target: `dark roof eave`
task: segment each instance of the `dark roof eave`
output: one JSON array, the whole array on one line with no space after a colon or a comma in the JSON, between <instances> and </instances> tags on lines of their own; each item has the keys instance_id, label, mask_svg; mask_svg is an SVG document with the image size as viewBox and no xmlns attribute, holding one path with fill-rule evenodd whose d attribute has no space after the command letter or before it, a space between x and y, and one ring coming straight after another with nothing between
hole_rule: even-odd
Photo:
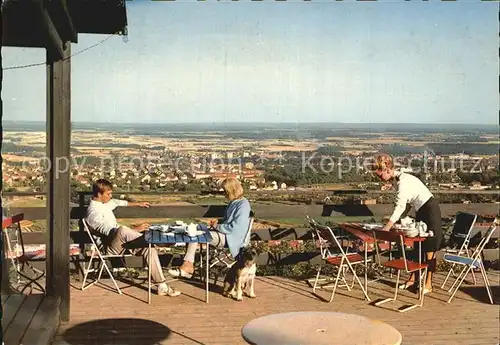
<instances>
[{"instance_id":1,"label":"dark roof eave","mask_svg":"<svg viewBox=\"0 0 500 345\"><path fill-rule=\"evenodd\" d=\"M126 1L122 0L67 0L68 9L77 32L83 34L118 34L123 33L127 25Z\"/></svg>"},{"instance_id":2,"label":"dark roof eave","mask_svg":"<svg viewBox=\"0 0 500 345\"><path fill-rule=\"evenodd\" d=\"M127 26L127 18L125 0L67 0L67 4L64 8L64 13L56 11L51 16L54 23L60 33L59 36L66 41L77 42L77 34L123 34ZM3 29L2 46L44 48L49 46L50 42L43 16L43 11L40 10L40 1L13 1L5 0L2 6ZM54 10L53 6L50 11Z\"/></svg>"}]
</instances>

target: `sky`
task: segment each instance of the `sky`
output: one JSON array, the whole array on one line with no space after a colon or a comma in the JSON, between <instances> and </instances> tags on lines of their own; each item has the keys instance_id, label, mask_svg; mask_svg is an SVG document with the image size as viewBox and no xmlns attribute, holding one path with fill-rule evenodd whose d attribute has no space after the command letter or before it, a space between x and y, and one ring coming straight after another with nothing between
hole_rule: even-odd
<instances>
[{"instance_id":1,"label":"sky","mask_svg":"<svg viewBox=\"0 0 500 345\"><path fill-rule=\"evenodd\" d=\"M79 35L78 44L71 45L73 54L107 38L104 42L72 58L72 121L85 122L197 123L265 122L430 123L457 123L498 124L499 94L498 35L498 3L473 1L444 2L440 1L342 2L329 1L289 2L167 2L127 1L128 27L128 42L120 36ZM45 121L45 65L28 68L4 71L3 90L4 120ZM2 47L3 68L45 61L45 49Z\"/></svg>"}]
</instances>

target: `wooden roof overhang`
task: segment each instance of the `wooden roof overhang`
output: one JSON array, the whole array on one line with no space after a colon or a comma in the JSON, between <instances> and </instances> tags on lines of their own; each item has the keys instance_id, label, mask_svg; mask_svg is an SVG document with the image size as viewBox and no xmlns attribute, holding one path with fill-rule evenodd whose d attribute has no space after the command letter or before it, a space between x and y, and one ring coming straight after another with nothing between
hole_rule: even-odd
<instances>
[{"instance_id":1,"label":"wooden roof overhang","mask_svg":"<svg viewBox=\"0 0 500 345\"><path fill-rule=\"evenodd\" d=\"M3 29L2 46L44 48L53 49L60 54L63 49L62 42L70 42L77 43L79 33L90 34L122 34L126 31L127 21L125 0L4 0L2 6Z\"/></svg>"},{"instance_id":2,"label":"wooden roof overhang","mask_svg":"<svg viewBox=\"0 0 500 345\"><path fill-rule=\"evenodd\" d=\"M50 162L58 162L60 158L70 159L71 132L71 43L77 43L78 33L93 34L125 34L127 25L125 0L3 0L1 8L2 12L2 46L46 48L46 80L47 112L46 110L47 157ZM70 316L69 240L70 218L70 172L52 168L47 171L47 200L45 210L47 217L47 224L45 274L46 294L57 298L59 302L58 309L61 320L68 321ZM2 271L8 266L3 265Z\"/></svg>"}]
</instances>

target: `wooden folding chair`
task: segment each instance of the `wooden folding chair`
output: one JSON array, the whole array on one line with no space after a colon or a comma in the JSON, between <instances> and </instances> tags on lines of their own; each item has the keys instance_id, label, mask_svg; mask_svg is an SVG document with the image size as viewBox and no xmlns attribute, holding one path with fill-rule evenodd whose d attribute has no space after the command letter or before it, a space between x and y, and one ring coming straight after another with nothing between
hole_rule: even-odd
<instances>
[{"instance_id":1,"label":"wooden folding chair","mask_svg":"<svg viewBox=\"0 0 500 345\"><path fill-rule=\"evenodd\" d=\"M404 312L422 306L424 298L423 289L425 283L425 279L427 275L428 265L425 263L415 262L407 259L406 256L405 242L402 233L394 231L372 230L376 241L384 241L397 244L402 253L402 258L393 259L381 264L386 267L397 270L397 276L395 288L395 293L393 298L389 298L376 302L375 305L378 306L387 302L397 300L399 283L401 272L402 271L409 273L414 273L419 272L420 276L419 283L419 297L420 303L418 304L411 305L407 307L399 309L399 312ZM421 251L419 247L419 262L421 257ZM376 249L378 252L378 246L376 245ZM419 246L422 244L419 240Z\"/></svg>"},{"instance_id":2,"label":"wooden folding chair","mask_svg":"<svg viewBox=\"0 0 500 345\"><path fill-rule=\"evenodd\" d=\"M133 256L130 254L126 254L116 255L106 254L106 248L101 239L94 234L90 229L85 219L81 219L82 224L85 231L88 235L91 241L91 254L89 262L86 268L81 288L82 291L99 282L103 272L103 270L106 270L114 285L118 293L122 295L122 292L118 286L114 277L105 260L117 258L121 259L124 263L124 258L128 256ZM96 261L100 267L98 273L98 277L92 283L85 285L89 272L93 272L97 271L92 268L92 264Z\"/></svg>"},{"instance_id":3,"label":"wooden folding chair","mask_svg":"<svg viewBox=\"0 0 500 345\"><path fill-rule=\"evenodd\" d=\"M330 264L337 267L338 269L329 303L333 301L340 278L344 282L343 286L347 287L349 292L354 286L354 281L357 281L363 292L366 299L370 302L370 299L365 288L359 279L354 268L354 266L361 264L364 265L365 261L361 255L357 253L346 253L339 242L338 238L330 227L318 224L315 220L307 217L310 225L319 241L320 251L322 260L315 279L313 287L313 293L315 293L323 265L324 264ZM353 276L353 282L350 287L346 280L345 275L347 270L349 270ZM334 254L331 249L333 245L339 252Z\"/></svg>"},{"instance_id":4,"label":"wooden folding chair","mask_svg":"<svg viewBox=\"0 0 500 345\"><path fill-rule=\"evenodd\" d=\"M494 304L491 288L483 262L482 257L482 253L486 245L490 240L497 227L498 219L495 219L492 225L488 229L485 234L481 239L478 245L472 254L473 255L463 255L445 254L444 259L445 261L463 266L463 268L455 281L451 287L449 292L453 291L447 302L450 303L463 282L468 273L475 269L480 269L491 304Z\"/></svg>"},{"instance_id":5,"label":"wooden folding chair","mask_svg":"<svg viewBox=\"0 0 500 345\"><path fill-rule=\"evenodd\" d=\"M450 240L454 245L454 247L444 250L444 254L451 254L461 256L465 254L466 256L470 257L471 251L469 247L472 230L477 219L477 215L463 212L458 212L456 215L453 228L451 234ZM453 263L441 286L443 290L451 274L456 277L455 269L456 263ZM471 270L474 283L474 285L477 283L474 270ZM448 292L451 292L451 286ZM458 249L457 242L460 246Z\"/></svg>"}]
</instances>

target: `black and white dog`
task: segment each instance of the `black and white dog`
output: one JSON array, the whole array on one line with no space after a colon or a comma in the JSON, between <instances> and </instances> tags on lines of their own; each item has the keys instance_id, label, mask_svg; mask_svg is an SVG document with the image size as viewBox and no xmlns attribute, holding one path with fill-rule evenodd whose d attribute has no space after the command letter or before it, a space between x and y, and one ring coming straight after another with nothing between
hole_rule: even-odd
<instances>
[{"instance_id":1,"label":"black and white dog","mask_svg":"<svg viewBox=\"0 0 500 345\"><path fill-rule=\"evenodd\" d=\"M226 275L224 283L224 296L234 298L239 301L243 301L243 293L251 298L256 298L254 288L254 284L256 272L256 265L255 261L257 254L255 249L249 247L243 248L238 256L236 263L230 268Z\"/></svg>"}]
</instances>

